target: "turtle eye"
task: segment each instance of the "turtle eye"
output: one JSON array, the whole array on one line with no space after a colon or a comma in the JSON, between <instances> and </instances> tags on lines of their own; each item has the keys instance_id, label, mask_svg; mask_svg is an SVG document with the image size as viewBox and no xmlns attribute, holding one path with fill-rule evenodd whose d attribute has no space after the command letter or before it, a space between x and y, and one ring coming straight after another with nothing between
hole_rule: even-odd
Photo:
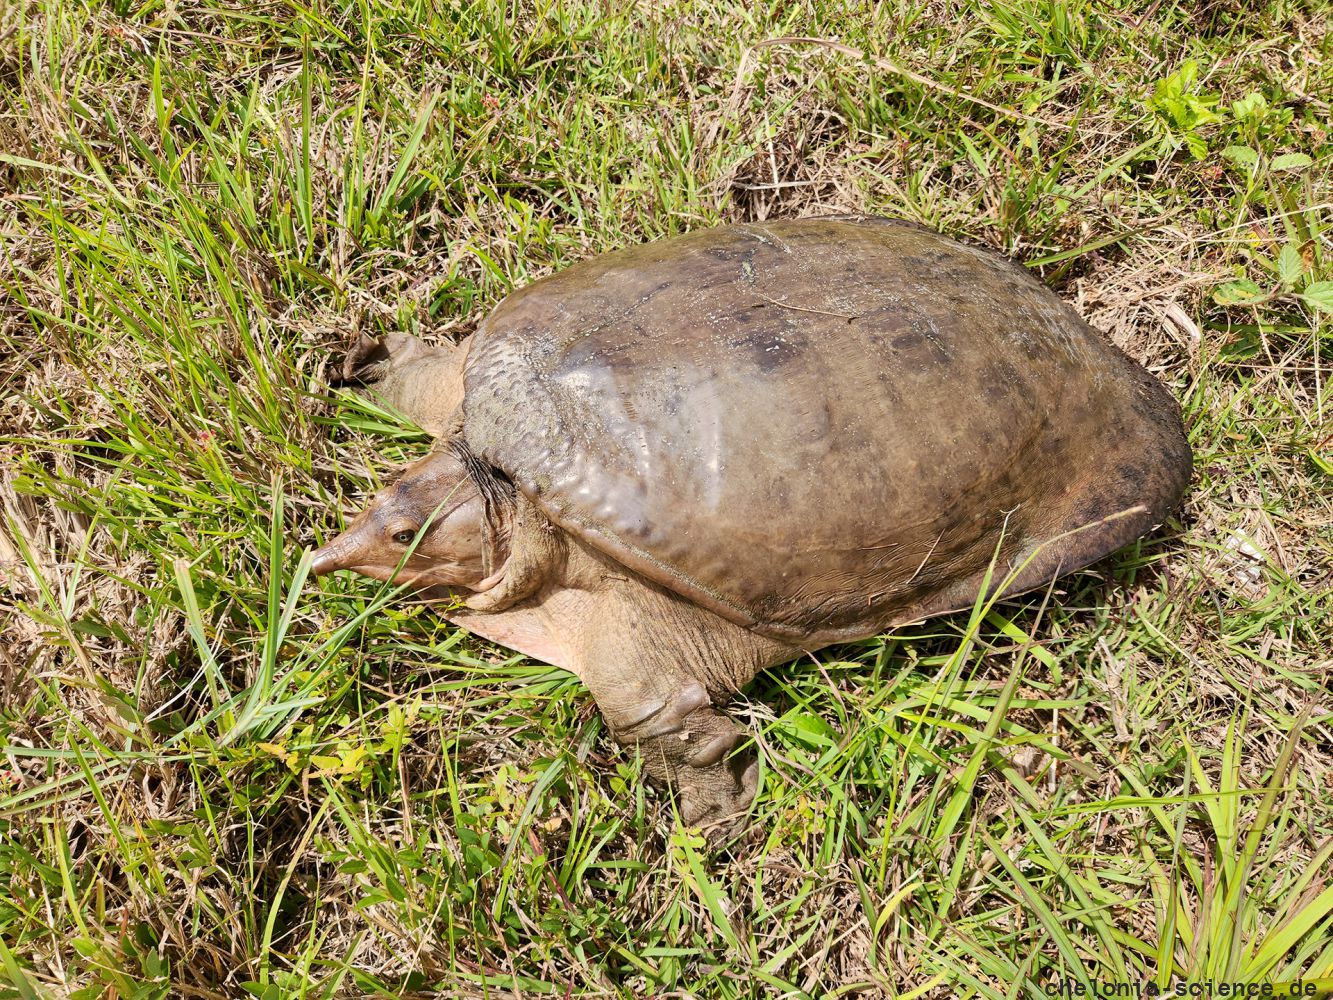
<instances>
[{"instance_id":1,"label":"turtle eye","mask_svg":"<svg viewBox=\"0 0 1333 1000\"><path fill-rule=\"evenodd\" d=\"M413 530L407 529L396 531L392 536L393 541L402 545L409 545L414 539L416 534Z\"/></svg>"}]
</instances>

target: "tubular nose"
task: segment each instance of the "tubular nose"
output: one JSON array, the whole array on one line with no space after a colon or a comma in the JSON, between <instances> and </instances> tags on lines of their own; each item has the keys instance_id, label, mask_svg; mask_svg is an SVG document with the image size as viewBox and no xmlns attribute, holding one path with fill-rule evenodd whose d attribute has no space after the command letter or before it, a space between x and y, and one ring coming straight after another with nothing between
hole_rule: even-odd
<instances>
[{"instance_id":1,"label":"tubular nose","mask_svg":"<svg viewBox=\"0 0 1333 1000\"><path fill-rule=\"evenodd\" d=\"M320 576L334 571L343 567L345 543L341 537L334 539L317 550L313 553L310 573L314 576Z\"/></svg>"}]
</instances>

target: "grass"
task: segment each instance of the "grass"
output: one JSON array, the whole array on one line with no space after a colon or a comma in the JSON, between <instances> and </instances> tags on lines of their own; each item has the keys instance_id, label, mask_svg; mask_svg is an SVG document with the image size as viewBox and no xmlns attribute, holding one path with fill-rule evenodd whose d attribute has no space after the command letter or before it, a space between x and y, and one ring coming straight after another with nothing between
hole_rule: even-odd
<instances>
[{"instance_id":1,"label":"grass","mask_svg":"<svg viewBox=\"0 0 1333 1000\"><path fill-rule=\"evenodd\" d=\"M0 983L14 997L1041 997L1054 985L1313 982L1333 989L1333 284L1330 6L1320 2L1020 0L866 4L358 2L263 3L11 0L0 7ZM723 221L856 210L905 217L1016 254L1174 390L1189 423L1198 472L1178 521L1041 597L979 609L807 657L758 680L734 706L763 751L764 781L747 833L716 857L673 822L669 797L642 782L571 677L461 634L408 596L344 575L309 581L304 551L330 536L384 476L428 447L423 434L327 385L333 364L360 331L460 335L514 287L597 252Z\"/></svg>"}]
</instances>

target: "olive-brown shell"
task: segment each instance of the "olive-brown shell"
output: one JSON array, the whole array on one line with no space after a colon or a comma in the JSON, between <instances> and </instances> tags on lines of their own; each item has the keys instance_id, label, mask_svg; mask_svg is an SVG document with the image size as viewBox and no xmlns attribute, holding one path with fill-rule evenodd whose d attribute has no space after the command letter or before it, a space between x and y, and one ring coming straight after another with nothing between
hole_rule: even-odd
<instances>
[{"instance_id":1,"label":"olive-brown shell","mask_svg":"<svg viewBox=\"0 0 1333 1000\"><path fill-rule=\"evenodd\" d=\"M596 257L513 293L486 320L473 338L465 373L464 436L474 452L503 471L557 523L642 575L763 634L812 647L971 604L994 561L994 584L1016 571L1005 592L1019 593L1093 561L1144 533L1177 505L1192 461L1172 395L1022 268L1005 259L908 224L859 217L725 226Z\"/></svg>"}]
</instances>

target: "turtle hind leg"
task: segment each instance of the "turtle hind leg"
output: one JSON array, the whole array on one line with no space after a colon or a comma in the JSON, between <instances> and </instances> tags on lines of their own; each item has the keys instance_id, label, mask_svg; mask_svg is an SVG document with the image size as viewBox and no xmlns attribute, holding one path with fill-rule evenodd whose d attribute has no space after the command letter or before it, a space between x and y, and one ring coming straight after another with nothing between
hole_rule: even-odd
<instances>
[{"instance_id":1,"label":"turtle hind leg","mask_svg":"<svg viewBox=\"0 0 1333 1000\"><path fill-rule=\"evenodd\" d=\"M337 385L355 386L362 395L400 412L434 437L447 437L458 423L463 393L462 371L468 344L431 346L408 334L391 334L378 338L363 334L345 357Z\"/></svg>"},{"instance_id":2,"label":"turtle hind leg","mask_svg":"<svg viewBox=\"0 0 1333 1000\"><path fill-rule=\"evenodd\" d=\"M358 334L357 341L347 352L343 359L336 385L368 385L380 380L387 371L413 358L425 356L433 350L418 338L403 334L392 334L381 337L375 337L363 332Z\"/></svg>"}]
</instances>

